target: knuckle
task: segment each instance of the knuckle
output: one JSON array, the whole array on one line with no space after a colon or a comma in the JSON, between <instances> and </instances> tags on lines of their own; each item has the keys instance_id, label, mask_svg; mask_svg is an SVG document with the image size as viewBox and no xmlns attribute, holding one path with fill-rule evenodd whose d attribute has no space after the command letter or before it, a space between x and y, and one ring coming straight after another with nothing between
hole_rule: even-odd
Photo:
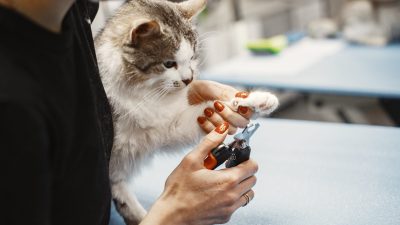
<instances>
[{"instance_id":1,"label":"knuckle","mask_svg":"<svg viewBox=\"0 0 400 225\"><path fill-rule=\"evenodd\" d=\"M203 131L204 130L206 134L210 134L215 128L216 127L212 124L210 123L205 127L204 127Z\"/></svg>"},{"instance_id":2,"label":"knuckle","mask_svg":"<svg viewBox=\"0 0 400 225\"><path fill-rule=\"evenodd\" d=\"M259 169L259 167L258 163L255 163L254 165L254 169L255 173L257 173Z\"/></svg>"},{"instance_id":3,"label":"knuckle","mask_svg":"<svg viewBox=\"0 0 400 225\"><path fill-rule=\"evenodd\" d=\"M226 206L230 206L234 205L237 199L236 195L235 195L231 193L229 194L227 194L225 198L225 201L224 202Z\"/></svg>"},{"instance_id":4,"label":"knuckle","mask_svg":"<svg viewBox=\"0 0 400 225\"><path fill-rule=\"evenodd\" d=\"M233 111L228 107L226 108L229 108L225 110L220 113L221 116L227 119L231 119L230 120L234 119L233 115Z\"/></svg>"},{"instance_id":5,"label":"knuckle","mask_svg":"<svg viewBox=\"0 0 400 225\"><path fill-rule=\"evenodd\" d=\"M226 183L229 189L230 188L231 188L237 185L239 179L238 176L234 175L229 176L226 180Z\"/></svg>"},{"instance_id":6,"label":"knuckle","mask_svg":"<svg viewBox=\"0 0 400 225\"><path fill-rule=\"evenodd\" d=\"M257 182L257 177L255 176L253 176L253 187Z\"/></svg>"},{"instance_id":7,"label":"knuckle","mask_svg":"<svg viewBox=\"0 0 400 225\"><path fill-rule=\"evenodd\" d=\"M259 169L259 166L257 162L251 159L249 161L249 165L253 172L253 173L257 173Z\"/></svg>"},{"instance_id":8,"label":"knuckle","mask_svg":"<svg viewBox=\"0 0 400 225\"><path fill-rule=\"evenodd\" d=\"M237 128L232 126L231 127L229 130L228 134L232 135L236 133L237 132Z\"/></svg>"},{"instance_id":9,"label":"knuckle","mask_svg":"<svg viewBox=\"0 0 400 225\"><path fill-rule=\"evenodd\" d=\"M196 162L196 158L193 154L189 154L185 156L182 162L185 164L183 165L191 165Z\"/></svg>"},{"instance_id":10,"label":"knuckle","mask_svg":"<svg viewBox=\"0 0 400 225\"><path fill-rule=\"evenodd\" d=\"M231 215L227 216L225 216L221 218L220 224L225 224L229 222L231 218Z\"/></svg>"},{"instance_id":11,"label":"knuckle","mask_svg":"<svg viewBox=\"0 0 400 225\"><path fill-rule=\"evenodd\" d=\"M200 147L209 147L213 146L218 142L216 141L211 137L209 136L213 134L209 134L206 136L205 137L200 144L199 148Z\"/></svg>"},{"instance_id":12,"label":"knuckle","mask_svg":"<svg viewBox=\"0 0 400 225\"><path fill-rule=\"evenodd\" d=\"M231 216L235 213L236 209L237 208L233 205L227 208L229 215L230 216Z\"/></svg>"},{"instance_id":13,"label":"knuckle","mask_svg":"<svg viewBox=\"0 0 400 225\"><path fill-rule=\"evenodd\" d=\"M257 177L256 176L252 176L248 179L248 183L250 187L252 187L256 185L257 181Z\"/></svg>"},{"instance_id":14,"label":"knuckle","mask_svg":"<svg viewBox=\"0 0 400 225\"><path fill-rule=\"evenodd\" d=\"M228 208L224 208L221 213L220 220L219 222L223 224L228 223L230 220L233 213L232 207L226 207Z\"/></svg>"}]
</instances>

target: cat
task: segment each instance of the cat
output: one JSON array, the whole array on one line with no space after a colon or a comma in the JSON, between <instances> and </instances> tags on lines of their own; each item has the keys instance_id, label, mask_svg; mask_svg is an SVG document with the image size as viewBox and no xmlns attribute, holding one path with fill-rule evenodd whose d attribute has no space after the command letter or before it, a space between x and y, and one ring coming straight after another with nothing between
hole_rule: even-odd
<instances>
[{"instance_id":1,"label":"cat","mask_svg":"<svg viewBox=\"0 0 400 225\"><path fill-rule=\"evenodd\" d=\"M197 117L202 115L204 108L213 106L211 101L195 105L189 105L187 96L190 84L198 75L198 43L196 31L192 23L194 18L203 10L206 4L206 0L191 0L179 3L175 3L162 0L134 0L124 3L108 21L103 29L95 38L96 55L103 84L113 110L113 115L115 134L109 167L112 196L118 211L123 217L126 223L131 225L137 224L142 220L146 213L145 209L139 203L135 195L128 190L128 185L136 172L158 152L174 152L185 149L197 143L205 134L197 123ZM235 111L239 105L251 107L256 113L271 113L278 105L278 99L272 94L265 92L253 92L245 99L235 98L226 103Z\"/></svg>"}]
</instances>

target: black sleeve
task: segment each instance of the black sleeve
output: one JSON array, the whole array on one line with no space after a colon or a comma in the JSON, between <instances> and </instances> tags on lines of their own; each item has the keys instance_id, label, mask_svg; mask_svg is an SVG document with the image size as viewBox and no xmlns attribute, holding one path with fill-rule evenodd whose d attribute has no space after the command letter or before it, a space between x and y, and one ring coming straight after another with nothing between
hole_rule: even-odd
<instances>
[{"instance_id":1,"label":"black sleeve","mask_svg":"<svg viewBox=\"0 0 400 225\"><path fill-rule=\"evenodd\" d=\"M0 102L0 150L1 154L0 158L1 184L0 193L3 197L1 202L4 215L0 220L0 224L13 224L46 225L51 224L50 212L51 206L51 176L49 150L49 139L45 121L43 115L37 111L20 105Z\"/></svg>"}]
</instances>

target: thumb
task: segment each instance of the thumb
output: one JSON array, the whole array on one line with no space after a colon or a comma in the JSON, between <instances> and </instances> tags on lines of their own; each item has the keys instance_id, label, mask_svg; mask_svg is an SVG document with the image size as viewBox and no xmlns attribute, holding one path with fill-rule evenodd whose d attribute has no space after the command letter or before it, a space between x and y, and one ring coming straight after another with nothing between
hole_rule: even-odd
<instances>
[{"instance_id":1,"label":"thumb","mask_svg":"<svg viewBox=\"0 0 400 225\"><path fill-rule=\"evenodd\" d=\"M224 122L203 138L203 139L200 143L190 154L191 154L196 158L201 158L201 163L203 163L203 161L208 155L211 150L216 147L224 141L227 135L229 127L229 123L228 122Z\"/></svg>"},{"instance_id":2,"label":"thumb","mask_svg":"<svg viewBox=\"0 0 400 225\"><path fill-rule=\"evenodd\" d=\"M230 86L211 81L203 80L196 80L191 83L188 95L189 104L194 105L201 103L205 101L215 101L213 100L228 101L236 96L235 95L238 91L234 88Z\"/></svg>"}]
</instances>

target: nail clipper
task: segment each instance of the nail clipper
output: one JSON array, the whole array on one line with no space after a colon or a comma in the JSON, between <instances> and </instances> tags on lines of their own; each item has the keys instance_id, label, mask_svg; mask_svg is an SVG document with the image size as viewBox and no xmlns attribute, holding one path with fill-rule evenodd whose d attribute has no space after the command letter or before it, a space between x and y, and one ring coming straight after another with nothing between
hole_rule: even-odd
<instances>
[{"instance_id":1,"label":"nail clipper","mask_svg":"<svg viewBox=\"0 0 400 225\"><path fill-rule=\"evenodd\" d=\"M259 122L254 124L247 125L245 129L240 133L236 134L234 137L234 141L227 145L223 143L218 146L211 151L208 156L204 161L204 166L209 169L214 169L216 168L226 161L225 166L228 168L236 166L243 162L248 160L250 157L251 149L249 143L251 137L260 126Z\"/></svg>"}]
</instances>

